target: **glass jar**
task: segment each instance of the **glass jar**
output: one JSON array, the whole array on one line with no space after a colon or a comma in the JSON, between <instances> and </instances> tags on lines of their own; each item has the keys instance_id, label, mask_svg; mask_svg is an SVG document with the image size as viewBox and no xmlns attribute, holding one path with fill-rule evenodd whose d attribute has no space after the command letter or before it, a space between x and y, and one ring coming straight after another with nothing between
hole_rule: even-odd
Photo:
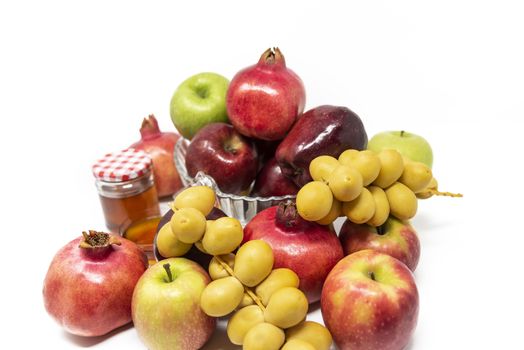
<instances>
[{"instance_id":1,"label":"glass jar","mask_svg":"<svg viewBox=\"0 0 524 350\"><path fill-rule=\"evenodd\" d=\"M114 233L120 233L122 225L140 221L155 215L160 215L160 209L152 172L152 160L145 152L132 149L128 149L118 152L107 154L93 165L93 170L107 228Z\"/></svg>"}]
</instances>

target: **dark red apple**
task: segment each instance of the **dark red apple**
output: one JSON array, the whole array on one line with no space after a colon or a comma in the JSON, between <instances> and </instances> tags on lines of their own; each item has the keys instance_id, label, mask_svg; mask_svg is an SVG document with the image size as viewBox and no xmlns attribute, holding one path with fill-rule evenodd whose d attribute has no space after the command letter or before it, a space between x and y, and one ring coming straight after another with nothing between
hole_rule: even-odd
<instances>
[{"instance_id":1,"label":"dark red apple","mask_svg":"<svg viewBox=\"0 0 524 350\"><path fill-rule=\"evenodd\" d=\"M130 241L121 237L101 232L91 231L70 242L58 251L50 265L44 281L43 293L45 309L69 333L84 336L98 336L103 335L121 326L131 322L131 304L133 292L137 282L148 266L146 255L137 245Z\"/></svg>"},{"instance_id":2,"label":"dark red apple","mask_svg":"<svg viewBox=\"0 0 524 350\"><path fill-rule=\"evenodd\" d=\"M280 141L267 141L263 140L253 139L256 145L258 154L259 162L259 171L270 159L274 158L275 153Z\"/></svg>"},{"instance_id":3,"label":"dark red apple","mask_svg":"<svg viewBox=\"0 0 524 350\"><path fill-rule=\"evenodd\" d=\"M342 248L336 235L330 227L303 220L297 213L294 203L288 202L264 210L257 214L244 228L244 242L257 239L261 239L265 241L272 247L274 255L274 268L291 268L300 278L299 288L305 293L310 303L319 301L323 283L329 272L343 256Z\"/></svg>"},{"instance_id":4,"label":"dark red apple","mask_svg":"<svg viewBox=\"0 0 524 350\"><path fill-rule=\"evenodd\" d=\"M299 189L292 181L283 175L279 166L277 163L275 158L271 158L258 173L253 190L252 194L256 196L267 197L274 196L295 195Z\"/></svg>"},{"instance_id":5,"label":"dark red apple","mask_svg":"<svg viewBox=\"0 0 524 350\"><path fill-rule=\"evenodd\" d=\"M416 232L408 221L402 221L392 216L390 216L384 224L378 228L370 226L366 224L356 224L348 220L342 225L339 236L345 255L366 249L373 249L386 254L390 255L406 264L411 271L415 270L419 260L420 254L420 243Z\"/></svg>"},{"instance_id":6,"label":"dark red apple","mask_svg":"<svg viewBox=\"0 0 524 350\"><path fill-rule=\"evenodd\" d=\"M360 117L346 107L324 105L310 110L303 114L298 120L285 138L278 147L275 155L276 159L282 170L283 174L294 181L300 188L312 179L309 172L309 164L316 157L322 155L329 155L337 158L344 151L348 149L364 150L367 145L367 134Z\"/></svg>"},{"instance_id":7,"label":"dark red apple","mask_svg":"<svg viewBox=\"0 0 524 350\"><path fill-rule=\"evenodd\" d=\"M279 48L265 50L258 63L244 69L237 73L231 81L227 92L226 103L229 120L242 135L265 140L279 140L283 138L292 126L298 116L304 111L305 101L305 91L302 81L294 72L287 68L284 57Z\"/></svg>"},{"instance_id":8,"label":"dark red apple","mask_svg":"<svg viewBox=\"0 0 524 350\"><path fill-rule=\"evenodd\" d=\"M189 175L194 177L198 171L202 171L213 178L222 192L238 194L249 189L256 176L258 168L258 164L257 151L253 141L239 134L231 125L224 123L212 123L199 130L192 140L187 149L186 156L186 165Z\"/></svg>"}]
</instances>

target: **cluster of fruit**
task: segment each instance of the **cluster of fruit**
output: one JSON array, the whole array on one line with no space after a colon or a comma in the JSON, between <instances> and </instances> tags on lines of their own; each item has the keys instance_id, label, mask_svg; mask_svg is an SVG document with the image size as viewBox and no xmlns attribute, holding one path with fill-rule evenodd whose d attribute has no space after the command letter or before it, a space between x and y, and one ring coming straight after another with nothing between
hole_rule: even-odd
<instances>
[{"instance_id":1,"label":"cluster of fruit","mask_svg":"<svg viewBox=\"0 0 524 350\"><path fill-rule=\"evenodd\" d=\"M417 197L420 192L420 198L427 198L432 195L431 189L435 187L436 181L433 177L431 169L423 163L414 161L402 156L396 149L384 149L377 153L370 150L361 151L350 149L343 152L337 159L326 155L317 157L309 164L309 171L313 180L302 187L298 193L296 198L298 212L304 219L326 225L331 223L337 218L344 215L351 221L358 224L366 223L375 227L381 226L386 221L390 214L402 220L411 219L417 212Z\"/></svg>"},{"instance_id":2,"label":"cluster of fruit","mask_svg":"<svg viewBox=\"0 0 524 350\"><path fill-rule=\"evenodd\" d=\"M206 220L215 203L215 193L211 188L204 186L194 186L184 190L176 196L172 205L173 213L169 221L160 228L157 238L157 248L163 257L173 257L185 255L194 244L202 253L213 255L208 268L212 281L204 289L200 298L200 306L207 315L213 317L225 316L238 309L228 322L227 332L232 344L243 345L244 349L280 349L286 340L284 329L295 335L288 338L285 349L293 349L294 343L309 345L305 339L314 339L320 335L320 342L328 345L322 348L328 349L331 343L331 337L328 330L320 324L306 327L301 325L300 331L291 328L299 325L306 318L308 310L308 301L305 295L299 288L299 277L292 269L282 268L273 270L274 258L271 246L263 240L252 240L239 247L243 239L243 230L237 218L223 217L213 220ZM238 248L236 254L232 253Z\"/></svg>"},{"instance_id":3,"label":"cluster of fruit","mask_svg":"<svg viewBox=\"0 0 524 350\"><path fill-rule=\"evenodd\" d=\"M186 189L179 193L172 204L173 214L169 222L163 225L157 235L157 249L164 258L183 256L190 250L193 244L200 250L206 254L215 255L227 254L235 250L242 241L243 237L243 228L237 219L229 217L222 217L215 220L207 220L206 218L212 211L216 200L215 193L210 187L202 186L194 186Z\"/></svg>"},{"instance_id":4,"label":"cluster of fruit","mask_svg":"<svg viewBox=\"0 0 524 350\"><path fill-rule=\"evenodd\" d=\"M296 195L296 204L290 201L259 211L243 228L236 218L228 217L217 207L215 190L205 186L191 186L178 194L156 228L155 253L158 263L148 267L145 254L132 242L122 237L93 231L68 243L53 259L44 283L44 300L47 311L69 332L84 336L99 336L132 321L139 337L148 349L199 349L209 340L216 328L217 317L228 316L227 334L231 342L248 350L328 350L334 342L339 349L384 349L399 350L405 348L417 324L419 297L413 273L420 257L420 242L409 220L417 211L417 200L437 195L461 196L439 191L431 170L433 156L430 146L422 137L402 131L377 134L369 141L361 118L345 106L320 105L305 112L305 89L299 77L287 67L280 49L269 49L264 52L258 63L239 71L230 82L218 74L204 73L189 78L178 87L171 101L171 117L176 128L190 143L184 156L189 177L201 171L212 177L222 192L263 197ZM172 163L173 146L179 136L160 132L155 117L145 119L141 129L142 140L133 146L156 154L154 174L160 195L168 195L182 186ZM324 325L306 320L309 304L319 301ZM348 217L337 234L331 224L340 216Z\"/></svg>"},{"instance_id":5,"label":"cluster of fruit","mask_svg":"<svg viewBox=\"0 0 524 350\"><path fill-rule=\"evenodd\" d=\"M304 326L303 321L308 313L308 302L304 293L299 288L299 279L296 273L286 268L273 269L274 257L270 245L262 240L253 240L241 245L236 255L232 253L220 256L214 256L209 265L209 274L213 280L204 290L201 297L201 307L206 314L215 317L225 316L237 310L229 319L227 327L228 337L233 344L242 345L244 349L297 349L300 344L305 349L328 349L331 343L331 336L328 330L319 324ZM324 346L314 346L315 342L320 342Z\"/></svg>"}]
</instances>

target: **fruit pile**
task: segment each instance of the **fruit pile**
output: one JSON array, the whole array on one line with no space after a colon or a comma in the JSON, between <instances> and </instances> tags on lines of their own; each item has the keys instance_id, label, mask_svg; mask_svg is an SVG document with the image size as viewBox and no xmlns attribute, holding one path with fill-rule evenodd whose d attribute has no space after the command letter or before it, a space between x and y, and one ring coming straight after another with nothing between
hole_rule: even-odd
<instances>
[{"instance_id":1,"label":"fruit pile","mask_svg":"<svg viewBox=\"0 0 524 350\"><path fill-rule=\"evenodd\" d=\"M352 149L348 149L341 154L338 159L328 155L316 157L310 164L309 171L313 180L305 185L299 190L296 200L298 212L304 219L326 225L331 224L334 220L343 215L353 222L359 224L366 223L371 226L378 227L385 223L390 214L401 220L411 219L417 212L417 197L426 198L432 195L436 182L429 167L421 162L412 161L394 149L384 149L377 153L370 150L359 151Z\"/></svg>"},{"instance_id":2,"label":"fruit pile","mask_svg":"<svg viewBox=\"0 0 524 350\"><path fill-rule=\"evenodd\" d=\"M70 333L85 336L100 336L132 321L139 337L147 348L193 350L203 347L215 331L218 318L227 317L227 335L230 341L246 350L329 350L334 342L339 349L398 350L405 348L417 324L419 299L413 272L419 261L420 243L416 232L409 221L417 212L418 200L438 195L457 197L462 195L439 191L432 170L432 149L422 137L402 131L379 133L369 140L360 116L344 106L323 105L305 111L305 90L300 77L287 67L282 52L278 48L266 50L255 65L240 70L231 81L215 73L201 73L187 79L176 89L170 104L171 119L182 137L190 141L184 156L189 177L201 171L213 178L221 192L266 197L289 195L297 201L285 201L261 211L243 207L253 217L243 228L235 212L228 217L222 210L216 189L195 184L182 190L180 178L173 164L173 148L180 136L175 133L161 133L153 116L144 119L141 130L142 139L132 146L147 151L153 160L155 182L160 196L176 194L168 212L159 220L153 245L157 262L148 267L146 255L135 243L117 235L91 231L65 245L53 259L44 282L44 303L49 314ZM324 325L306 320L310 303L319 302ZM338 233L333 223L339 217L347 218Z\"/></svg>"},{"instance_id":3,"label":"fruit pile","mask_svg":"<svg viewBox=\"0 0 524 350\"><path fill-rule=\"evenodd\" d=\"M252 240L239 247L243 237L243 230L238 220L228 217L222 217L215 220L206 220L206 216L210 214L215 203L215 194L211 188L203 186L194 186L184 190L176 196L172 205L173 214L168 222L162 225L158 233L157 246L161 254L165 257L181 256L187 253L193 244L202 252L213 256L209 264L208 271L212 281L203 290L200 299L201 308L210 317L223 317L237 310L229 320L227 328L228 337L235 345L243 345L245 349L280 349L286 340L284 329L300 334L302 339L289 338L285 346L291 350L294 342L312 346L305 339L313 339L318 335L322 336L321 343L326 343L326 350L331 343L329 332L322 325L310 326L299 332L291 328L299 325L306 317L308 309L308 301L304 293L299 289L299 278L295 272L286 268L273 269L274 255L270 245L262 240ZM236 254L232 252L239 248Z\"/></svg>"}]
</instances>

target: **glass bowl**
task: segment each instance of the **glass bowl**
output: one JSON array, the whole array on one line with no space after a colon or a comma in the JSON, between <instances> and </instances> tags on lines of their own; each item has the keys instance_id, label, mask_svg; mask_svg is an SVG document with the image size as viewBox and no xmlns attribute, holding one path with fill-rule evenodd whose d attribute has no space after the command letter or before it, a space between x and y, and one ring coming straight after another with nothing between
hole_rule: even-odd
<instances>
[{"instance_id":1,"label":"glass bowl","mask_svg":"<svg viewBox=\"0 0 524 350\"><path fill-rule=\"evenodd\" d=\"M181 137L175 145L174 156L175 165L184 186L205 185L213 188L217 196L219 207L226 215L238 219L244 227L256 214L265 209L285 201L295 199L295 195L263 197L254 197L238 195L227 193L221 191L212 177L202 172L198 172L194 179L189 175L186 168L185 159L187 148L189 145L190 141Z\"/></svg>"}]
</instances>

